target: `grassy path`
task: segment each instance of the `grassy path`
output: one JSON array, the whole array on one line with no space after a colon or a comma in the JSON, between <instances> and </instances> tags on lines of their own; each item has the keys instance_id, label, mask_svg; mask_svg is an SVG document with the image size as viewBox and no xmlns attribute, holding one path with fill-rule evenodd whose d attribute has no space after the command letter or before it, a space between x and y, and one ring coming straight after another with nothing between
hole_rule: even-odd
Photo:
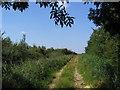
<instances>
[{"instance_id":1,"label":"grassy path","mask_svg":"<svg viewBox=\"0 0 120 90\"><path fill-rule=\"evenodd\" d=\"M78 64L78 56L77 56L75 65L74 78L75 84L75 88L90 88L90 86L88 86L84 83L82 79L84 78L78 73L77 64L78 66L77 62Z\"/></svg>"},{"instance_id":2,"label":"grassy path","mask_svg":"<svg viewBox=\"0 0 120 90\"><path fill-rule=\"evenodd\" d=\"M51 84L49 84L49 88L55 88L56 84L56 83L59 79L59 78L61 75L63 71L63 70L66 66L66 65L57 73L56 74L56 75Z\"/></svg>"},{"instance_id":3,"label":"grassy path","mask_svg":"<svg viewBox=\"0 0 120 90\"><path fill-rule=\"evenodd\" d=\"M79 56L78 55L74 57L60 70L57 74L56 72L56 78L54 78L52 83L50 85L49 83L49 88L52 88L50 89L55 88L89 88L91 87L87 86L86 85L82 80L82 76L78 73L77 66L78 58Z\"/></svg>"}]
</instances>

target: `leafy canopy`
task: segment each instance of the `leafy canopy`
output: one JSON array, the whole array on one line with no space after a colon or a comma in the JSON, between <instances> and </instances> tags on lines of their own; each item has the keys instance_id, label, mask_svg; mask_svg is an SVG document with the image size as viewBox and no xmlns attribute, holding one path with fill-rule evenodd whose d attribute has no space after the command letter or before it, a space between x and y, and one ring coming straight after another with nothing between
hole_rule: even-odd
<instances>
[{"instance_id":1,"label":"leafy canopy","mask_svg":"<svg viewBox=\"0 0 120 90\"><path fill-rule=\"evenodd\" d=\"M106 29L104 30L110 32L111 35L119 34L120 36L120 11L119 13L120 5L119 6L120 2L120 1L118 2L98 2L99 1L97 0L97 2L93 2L95 3L93 4L97 7L95 8L90 8L89 15L88 13L88 18L93 21L93 23L97 26L102 26ZM36 4L39 4L41 8L42 7L46 8L47 7L51 8L50 17L50 19L53 19L56 25L60 25L61 27L65 26L63 25L71 27L74 22L74 17L71 17L66 10L65 6L64 5L65 1L68 3L68 0L63 0L61 0L62 4L60 6L58 1L61 1L59 0L36 0ZM19 2L16 2L16 0L12 1L8 0L6 0L6 2L3 0L0 3L1 6L7 10L10 10L12 7L14 10L18 10L22 12L29 7L29 3L27 2L30 0L19 0ZM82 0L86 3L84 4L89 3L88 0Z\"/></svg>"},{"instance_id":2,"label":"leafy canopy","mask_svg":"<svg viewBox=\"0 0 120 90\"><path fill-rule=\"evenodd\" d=\"M63 25L71 27L72 25L73 23L74 25L74 17L71 17L68 13L65 8L65 5L64 4L66 0L61 0L62 4L60 6L58 0L50 1L52 0L36 0L36 4L39 4L40 7L48 8L47 7L51 8L50 17L50 19L53 19L55 23L55 25L60 25L61 27L65 26ZM12 0L4 0L6 1L2 0L0 3L0 4L2 7L3 8L7 9L5 10L10 10L12 7L14 10L18 10L22 12L28 8L29 7L29 3L27 2L30 0L21 0L18 2L15 1L17 0L12 1L14 0L10 1ZM46 2L47 1L49 2Z\"/></svg>"},{"instance_id":3,"label":"leafy canopy","mask_svg":"<svg viewBox=\"0 0 120 90\"><path fill-rule=\"evenodd\" d=\"M93 21L93 23L97 25L98 26L103 26L107 32L108 31L109 31L111 35L119 34L120 36L120 11L119 13L120 6L120 2L94 2L94 4L96 7L95 9L91 8L90 7L90 11L88 15L88 18Z\"/></svg>"}]
</instances>

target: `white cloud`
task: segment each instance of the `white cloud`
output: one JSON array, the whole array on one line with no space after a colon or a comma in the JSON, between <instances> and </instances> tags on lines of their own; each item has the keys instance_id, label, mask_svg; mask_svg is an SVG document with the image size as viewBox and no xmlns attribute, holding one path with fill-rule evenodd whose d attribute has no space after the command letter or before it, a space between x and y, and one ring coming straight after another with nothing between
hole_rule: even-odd
<instances>
[{"instance_id":1,"label":"white cloud","mask_svg":"<svg viewBox=\"0 0 120 90\"><path fill-rule=\"evenodd\" d=\"M68 8L68 4L65 0L64 3L65 8Z\"/></svg>"},{"instance_id":2,"label":"white cloud","mask_svg":"<svg viewBox=\"0 0 120 90\"><path fill-rule=\"evenodd\" d=\"M66 8L68 8L68 5L66 1L65 0L63 4L62 1L58 1L60 7L62 5Z\"/></svg>"},{"instance_id":3,"label":"white cloud","mask_svg":"<svg viewBox=\"0 0 120 90\"><path fill-rule=\"evenodd\" d=\"M20 33L25 34L27 33L23 31Z\"/></svg>"}]
</instances>

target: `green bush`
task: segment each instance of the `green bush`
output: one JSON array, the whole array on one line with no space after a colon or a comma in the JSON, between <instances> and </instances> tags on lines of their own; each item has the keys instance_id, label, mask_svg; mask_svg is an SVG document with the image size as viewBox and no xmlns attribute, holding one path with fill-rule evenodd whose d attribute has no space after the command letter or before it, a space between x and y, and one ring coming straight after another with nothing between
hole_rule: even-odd
<instances>
[{"instance_id":1,"label":"green bush","mask_svg":"<svg viewBox=\"0 0 120 90\"><path fill-rule=\"evenodd\" d=\"M86 64L92 63L95 67L92 68L98 67L97 66L96 62L97 64L98 62L99 67L103 67L103 65L106 67L102 68L106 71L103 73L107 76L104 77L108 77L107 80L108 84L107 85L109 84L109 87L114 88L118 88L120 84L120 76L119 78L120 72L119 66L120 62L120 36L116 34L117 35L111 36L109 32L105 32L105 29L101 27L95 30L94 31L90 38L90 40L88 42L88 46L86 48L86 54L90 55L91 62L89 61L90 60L86 58L88 57L84 58L84 59L88 60L89 63L86 62ZM92 55L96 57L100 57L102 59L97 59L96 61L96 58L91 59L93 58L91 58L92 56ZM89 69L90 71L92 70L90 69ZM97 70L96 73L98 73ZM106 63L105 65L103 64ZM95 59L95 61L93 60Z\"/></svg>"},{"instance_id":2,"label":"green bush","mask_svg":"<svg viewBox=\"0 0 120 90\"><path fill-rule=\"evenodd\" d=\"M61 69L71 58L73 56L62 56L60 57L44 59L27 61L21 63L21 65L11 64L3 64L3 88L47 88L49 83L51 82L53 77L54 77L54 73Z\"/></svg>"},{"instance_id":3,"label":"green bush","mask_svg":"<svg viewBox=\"0 0 120 90\"><path fill-rule=\"evenodd\" d=\"M109 32L105 32L104 28L100 27L102 28L99 28L95 30L94 31L90 38L90 40L88 42L88 46L86 48L86 53L93 55L94 55L108 59L114 60L115 62L115 60L118 61L119 59L120 51L119 53L120 45L120 36L118 35L111 36Z\"/></svg>"},{"instance_id":4,"label":"green bush","mask_svg":"<svg viewBox=\"0 0 120 90\"><path fill-rule=\"evenodd\" d=\"M14 63L19 64L22 62L20 61L33 60L31 59L37 60L41 58L43 58L43 59L55 56L68 55L73 55L71 54L75 55L76 53L66 49L55 49L51 48L47 49L46 48L45 46L40 47L42 46L35 46L37 45L29 46L25 41L25 35L23 35L23 37L21 41L17 43L13 43L9 37L3 38L2 39L2 55L3 63L12 63L10 62Z\"/></svg>"},{"instance_id":5,"label":"green bush","mask_svg":"<svg viewBox=\"0 0 120 90\"><path fill-rule=\"evenodd\" d=\"M79 73L82 74L84 81L89 85L90 85L95 88L115 88L119 87L118 82L119 84L119 79L118 79L119 77L117 73L117 67L112 66L110 62L109 62L110 60L98 57L99 56L92 55L82 54L84 55L80 55L79 59L78 64Z\"/></svg>"},{"instance_id":6,"label":"green bush","mask_svg":"<svg viewBox=\"0 0 120 90\"><path fill-rule=\"evenodd\" d=\"M3 88L41 88L48 87L48 85L52 80L53 76L54 78L54 73L61 69L72 57L72 56L76 54L76 53L73 52L66 49L54 49L52 48L46 49L46 47L42 46L42 47L34 45L33 46L29 46L25 41L25 35L23 35L23 39L18 43L13 43L9 37L3 38L2 39L2 48L3 46L2 53L2 63L3 61L2 68L2 80Z\"/></svg>"}]
</instances>

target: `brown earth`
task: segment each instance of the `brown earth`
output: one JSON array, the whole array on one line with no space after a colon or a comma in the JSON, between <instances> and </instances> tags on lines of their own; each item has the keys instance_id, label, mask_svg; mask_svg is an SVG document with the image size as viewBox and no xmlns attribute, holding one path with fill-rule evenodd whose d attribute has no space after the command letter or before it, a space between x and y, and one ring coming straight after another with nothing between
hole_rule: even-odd
<instances>
[{"instance_id":1,"label":"brown earth","mask_svg":"<svg viewBox=\"0 0 120 90\"><path fill-rule=\"evenodd\" d=\"M56 75L51 84L49 84L49 87L50 89L55 88L56 84L56 83L59 79L62 74L64 69L67 65L67 64L71 62L73 58L75 59L75 67L74 76L74 80L75 88L90 88L90 86L86 85L83 81L83 77L79 74L77 68L78 56L73 57L61 70L57 73L56 74ZM73 64L74 64L74 63L73 62Z\"/></svg>"}]
</instances>

